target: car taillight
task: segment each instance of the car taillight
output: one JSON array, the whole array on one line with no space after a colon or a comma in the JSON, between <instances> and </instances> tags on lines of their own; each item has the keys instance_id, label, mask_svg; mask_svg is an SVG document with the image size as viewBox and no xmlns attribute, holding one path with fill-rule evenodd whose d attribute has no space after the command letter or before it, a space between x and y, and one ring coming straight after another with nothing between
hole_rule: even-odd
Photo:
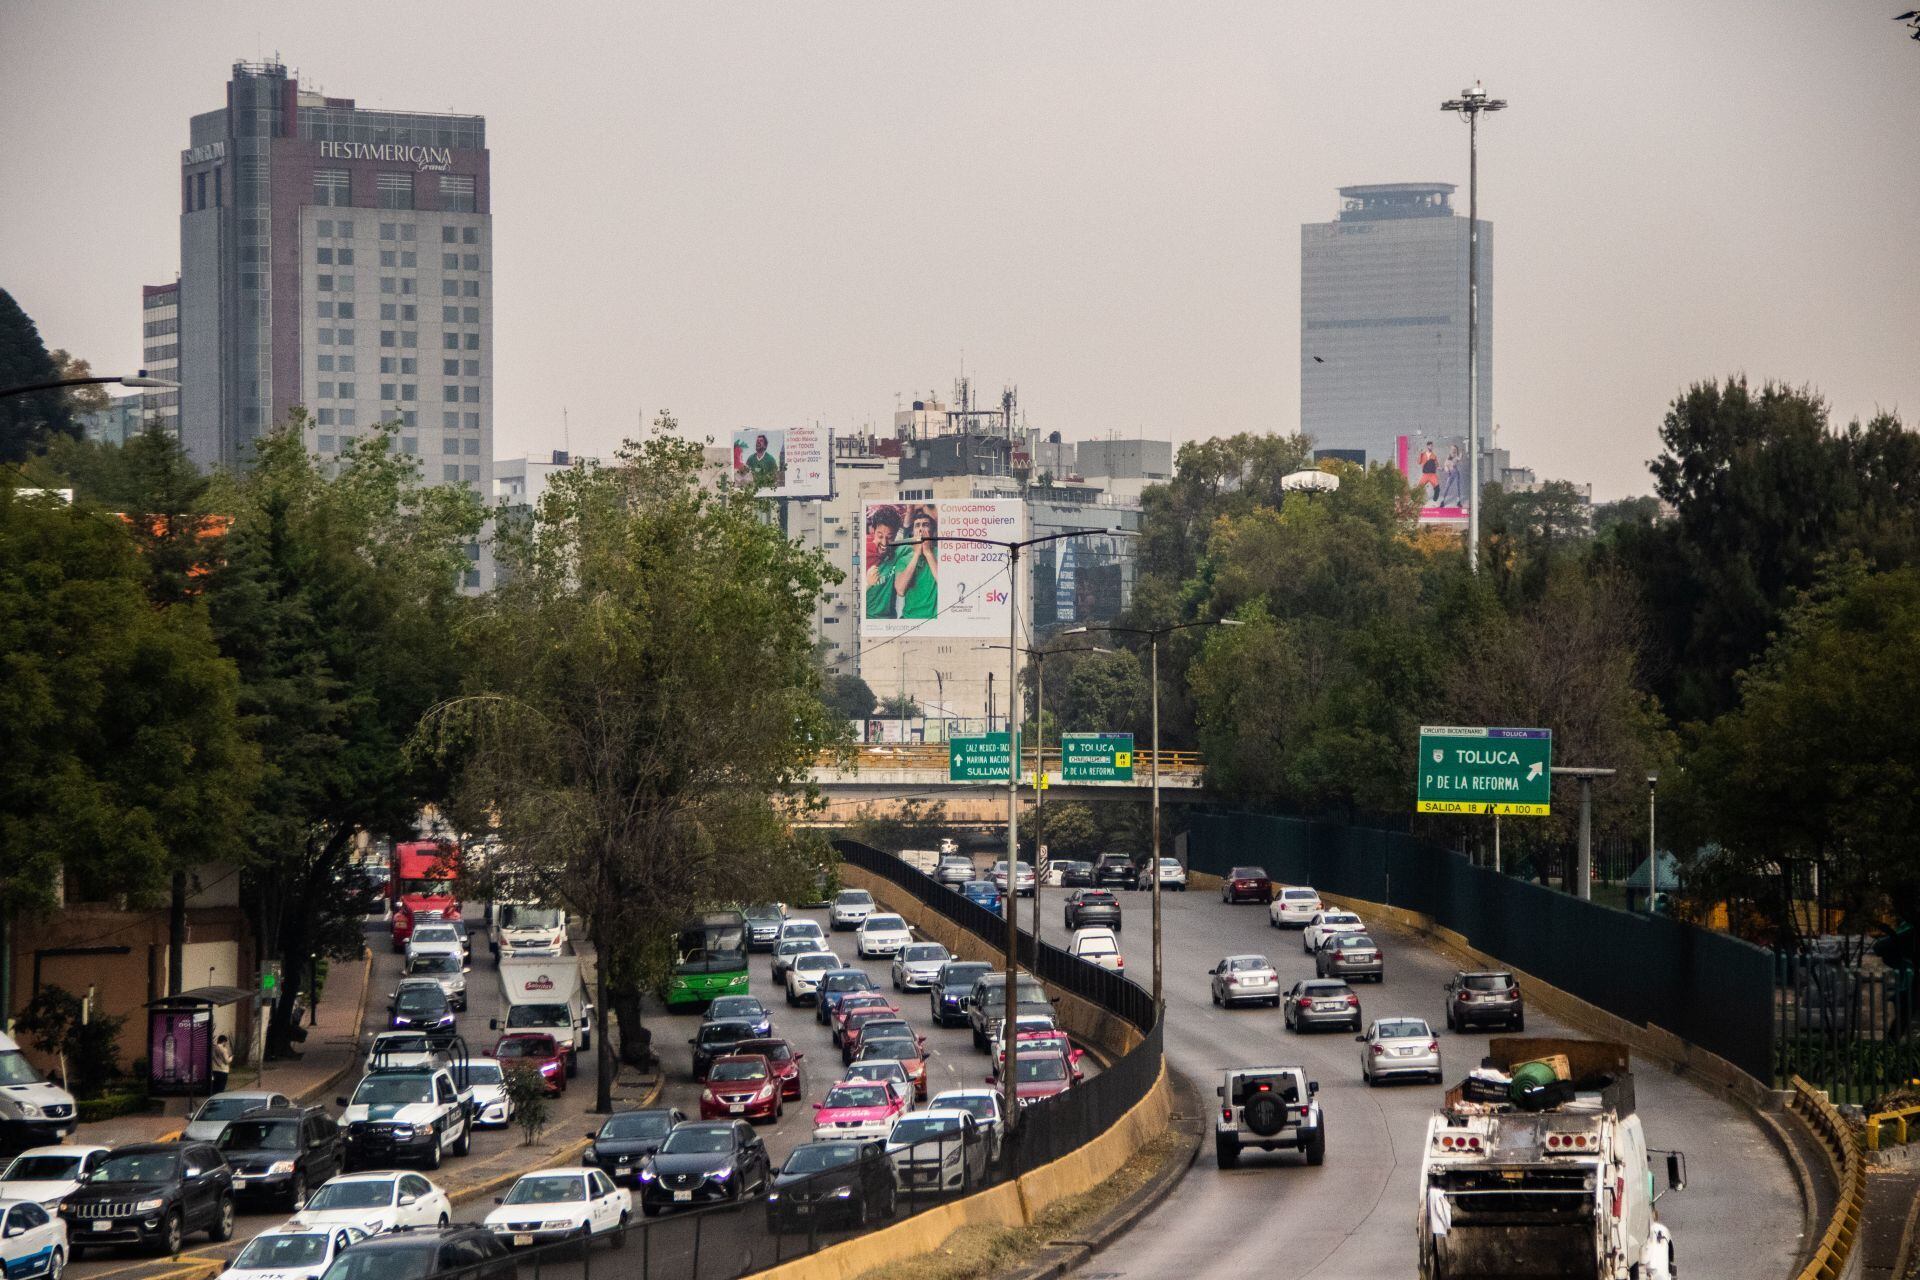
<instances>
[{"instance_id":1,"label":"car taillight","mask_svg":"<svg viewBox=\"0 0 1920 1280\"><path fill-rule=\"evenodd\" d=\"M1427 1047L1429 1052L1439 1052L1439 1046L1437 1040L1432 1040Z\"/></svg>"},{"instance_id":2,"label":"car taillight","mask_svg":"<svg viewBox=\"0 0 1920 1280\"><path fill-rule=\"evenodd\" d=\"M1520 997L1517 989L1510 989L1506 995L1506 999L1517 1001Z\"/></svg>"},{"instance_id":3,"label":"car taillight","mask_svg":"<svg viewBox=\"0 0 1920 1280\"><path fill-rule=\"evenodd\" d=\"M1458 994L1458 1000L1462 1002L1467 1002L1470 998L1470 993L1466 990L1462 989Z\"/></svg>"},{"instance_id":4,"label":"car taillight","mask_svg":"<svg viewBox=\"0 0 1920 1280\"><path fill-rule=\"evenodd\" d=\"M1350 994L1347 998L1347 1002L1350 1007L1359 1007L1359 1001L1356 994Z\"/></svg>"},{"instance_id":5,"label":"car taillight","mask_svg":"<svg viewBox=\"0 0 1920 1280\"><path fill-rule=\"evenodd\" d=\"M1311 998L1305 997L1301 997L1298 1001L1298 1007L1303 1010L1310 1009L1312 1004Z\"/></svg>"},{"instance_id":6,"label":"car taillight","mask_svg":"<svg viewBox=\"0 0 1920 1280\"><path fill-rule=\"evenodd\" d=\"M1376 1044L1371 1047L1370 1052L1374 1056L1381 1056L1384 1052L1383 1046Z\"/></svg>"},{"instance_id":7,"label":"car taillight","mask_svg":"<svg viewBox=\"0 0 1920 1280\"><path fill-rule=\"evenodd\" d=\"M1223 1122L1231 1123L1233 1119L1233 1112L1231 1106L1223 1106L1221 1110L1222 1118Z\"/></svg>"}]
</instances>

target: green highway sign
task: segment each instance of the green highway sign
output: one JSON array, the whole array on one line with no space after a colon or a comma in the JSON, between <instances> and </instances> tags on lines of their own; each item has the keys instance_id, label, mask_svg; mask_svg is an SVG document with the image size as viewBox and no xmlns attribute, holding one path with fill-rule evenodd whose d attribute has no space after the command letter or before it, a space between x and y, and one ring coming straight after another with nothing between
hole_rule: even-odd
<instances>
[{"instance_id":1,"label":"green highway sign","mask_svg":"<svg viewBox=\"0 0 1920 1280\"><path fill-rule=\"evenodd\" d=\"M1006 731L986 734L951 738L949 742L949 777L952 782L1006 782L1011 768L1010 736Z\"/></svg>"},{"instance_id":2,"label":"green highway sign","mask_svg":"<svg viewBox=\"0 0 1920 1280\"><path fill-rule=\"evenodd\" d=\"M1417 811L1425 813L1460 813L1544 816L1550 814L1552 731L1544 729L1421 726L1417 766Z\"/></svg>"},{"instance_id":3,"label":"green highway sign","mask_svg":"<svg viewBox=\"0 0 1920 1280\"><path fill-rule=\"evenodd\" d=\"M1131 733L1061 735L1062 781L1109 781L1129 782L1133 780L1134 739Z\"/></svg>"}]
</instances>

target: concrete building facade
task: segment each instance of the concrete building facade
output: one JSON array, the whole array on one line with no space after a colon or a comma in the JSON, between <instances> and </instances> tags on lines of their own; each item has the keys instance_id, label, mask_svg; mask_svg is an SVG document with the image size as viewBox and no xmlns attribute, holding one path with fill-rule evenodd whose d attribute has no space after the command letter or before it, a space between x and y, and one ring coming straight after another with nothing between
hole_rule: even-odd
<instances>
[{"instance_id":1,"label":"concrete building facade","mask_svg":"<svg viewBox=\"0 0 1920 1280\"><path fill-rule=\"evenodd\" d=\"M179 285L177 280L172 283L142 286L142 324L143 334L142 367L149 376L179 382ZM159 419L170 433L178 436L180 392L176 389L151 391L142 394L142 408L146 417Z\"/></svg>"},{"instance_id":2,"label":"concrete building facade","mask_svg":"<svg viewBox=\"0 0 1920 1280\"><path fill-rule=\"evenodd\" d=\"M1301 226L1301 429L1320 449L1380 462L1392 462L1395 436L1439 441L1467 435L1468 222L1452 209L1453 184L1397 183L1341 187L1342 208L1334 221ZM1493 417L1493 245L1491 224L1481 218L1479 238L1478 415L1482 444L1490 440Z\"/></svg>"}]
</instances>

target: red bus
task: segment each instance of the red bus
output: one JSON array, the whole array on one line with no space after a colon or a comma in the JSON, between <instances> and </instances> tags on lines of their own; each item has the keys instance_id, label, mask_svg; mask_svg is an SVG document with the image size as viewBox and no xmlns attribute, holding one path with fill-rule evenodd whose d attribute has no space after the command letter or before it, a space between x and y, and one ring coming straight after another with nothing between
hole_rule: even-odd
<instances>
[{"instance_id":1,"label":"red bus","mask_svg":"<svg viewBox=\"0 0 1920 1280\"><path fill-rule=\"evenodd\" d=\"M404 951L416 921L457 918L463 913L458 894L460 847L451 841L412 841L393 845L388 893L392 907L391 922L393 950Z\"/></svg>"}]
</instances>

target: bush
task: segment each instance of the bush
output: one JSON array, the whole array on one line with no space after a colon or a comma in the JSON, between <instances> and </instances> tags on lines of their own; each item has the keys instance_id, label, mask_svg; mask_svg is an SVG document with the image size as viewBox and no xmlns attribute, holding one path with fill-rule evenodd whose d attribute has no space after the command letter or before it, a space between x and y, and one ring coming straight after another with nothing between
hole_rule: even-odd
<instances>
[{"instance_id":1,"label":"bush","mask_svg":"<svg viewBox=\"0 0 1920 1280\"><path fill-rule=\"evenodd\" d=\"M78 1102L76 1108L77 1118L80 1123L95 1123L125 1115L146 1112L151 1105L149 1097L143 1093L117 1093Z\"/></svg>"},{"instance_id":2,"label":"bush","mask_svg":"<svg viewBox=\"0 0 1920 1280\"><path fill-rule=\"evenodd\" d=\"M503 1091L509 1103L515 1121L523 1131L525 1145L531 1145L547 1125L550 1114L550 1103L544 1080L537 1069L525 1063L517 1063L507 1067L503 1074Z\"/></svg>"},{"instance_id":3,"label":"bush","mask_svg":"<svg viewBox=\"0 0 1920 1280\"><path fill-rule=\"evenodd\" d=\"M27 1035L35 1047L60 1059L69 1090L78 1098L99 1097L110 1080L121 1074L118 1044L119 1033L126 1019L122 1016L104 1016L95 1011L86 1023L82 1023L82 999L57 986L42 987L16 1019L16 1028Z\"/></svg>"}]
</instances>

